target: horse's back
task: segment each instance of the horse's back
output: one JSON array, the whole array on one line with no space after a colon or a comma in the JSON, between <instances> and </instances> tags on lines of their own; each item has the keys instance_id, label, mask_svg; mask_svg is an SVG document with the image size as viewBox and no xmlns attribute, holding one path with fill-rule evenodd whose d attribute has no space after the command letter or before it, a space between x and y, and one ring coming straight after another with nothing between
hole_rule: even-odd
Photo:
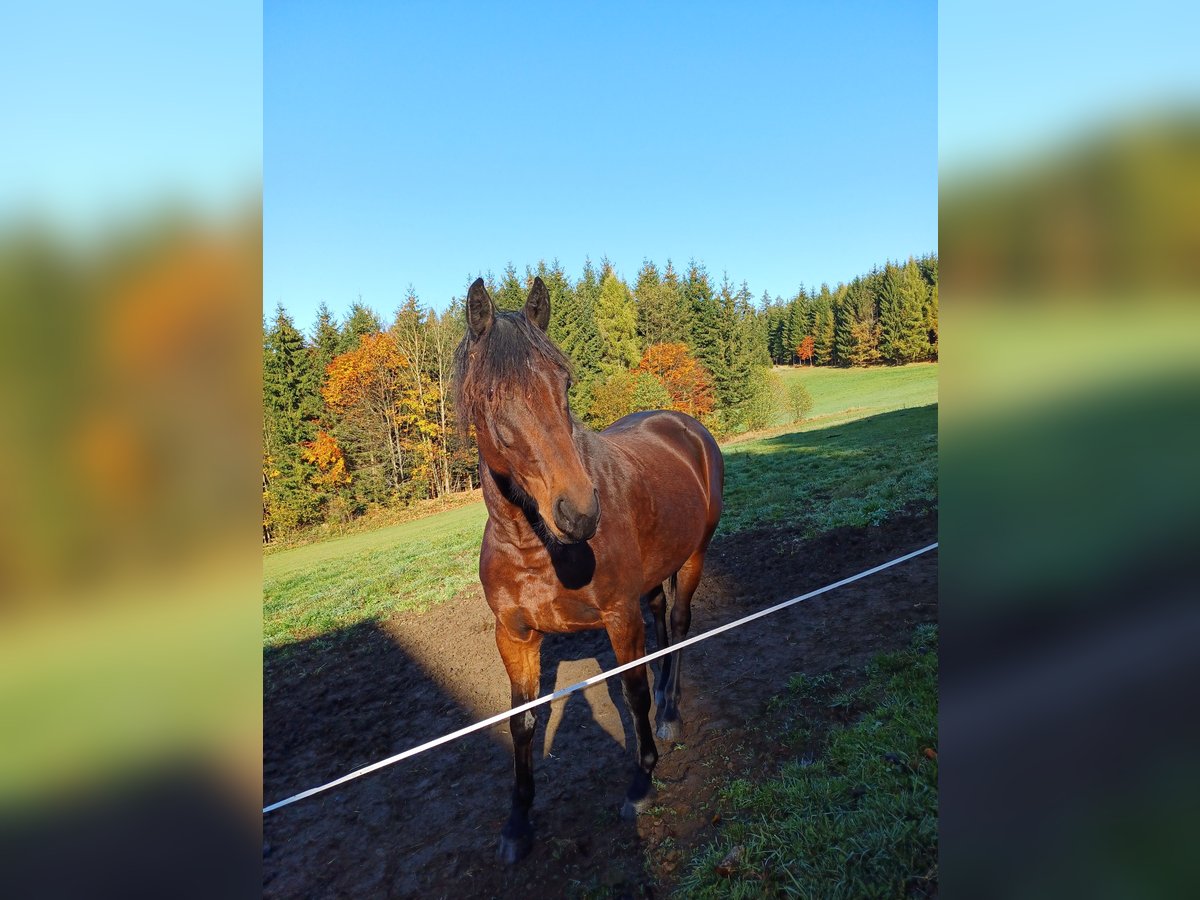
<instances>
[{"instance_id":1,"label":"horse's back","mask_svg":"<svg viewBox=\"0 0 1200 900\"><path fill-rule=\"evenodd\" d=\"M723 457L713 436L701 423L692 417L676 411L656 410L626 415L600 434L635 457L650 477L678 479L684 474L679 471L680 463L694 474L704 494L708 513L706 517L714 529L720 516L724 475Z\"/></svg>"}]
</instances>

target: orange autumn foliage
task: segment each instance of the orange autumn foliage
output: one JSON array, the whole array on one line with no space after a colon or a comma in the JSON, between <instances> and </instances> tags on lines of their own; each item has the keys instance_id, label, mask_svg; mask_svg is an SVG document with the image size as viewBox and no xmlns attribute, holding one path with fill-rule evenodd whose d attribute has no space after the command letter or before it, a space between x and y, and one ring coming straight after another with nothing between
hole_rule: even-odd
<instances>
[{"instance_id":1,"label":"orange autumn foliage","mask_svg":"<svg viewBox=\"0 0 1200 900\"><path fill-rule=\"evenodd\" d=\"M634 371L650 373L663 385L671 398L671 408L698 418L711 413L714 407L710 377L702 365L689 354L687 346L681 343L662 343L649 346Z\"/></svg>"},{"instance_id":2,"label":"orange autumn foliage","mask_svg":"<svg viewBox=\"0 0 1200 900\"><path fill-rule=\"evenodd\" d=\"M335 357L328 366L326 383L322 389L323 398L331 408L342 410L350 409L362 403L376 403L393 399L408 365L408 360L400 351L393 337L385 332L362 335L358 348Z\"/></svg>"},{"instance_id":3,"label":"orange autumn foliage","mask_svg":"<svg viewBox=\"0 0 1200 900\"><path fill-rule=\"evenodd\" d=\"M301 456L305 461L315 465L320 472L311 479L314 484L321 486L336 486L350 483L351 477L346 471L344 455L334 436L321 430L313 441L301 443Z\"/></svg>"},{"instance_id":4,"label":"orange autumn foliage","mask_svg":"<svg viewBox=\"0 0 1200 900\"><path fill-rule=\"evenodd\" d=\"M815 341L812 335L805 335L795 349L798 359L803 363L812 359L815 347Z\"/></svg>"}]
</instances>

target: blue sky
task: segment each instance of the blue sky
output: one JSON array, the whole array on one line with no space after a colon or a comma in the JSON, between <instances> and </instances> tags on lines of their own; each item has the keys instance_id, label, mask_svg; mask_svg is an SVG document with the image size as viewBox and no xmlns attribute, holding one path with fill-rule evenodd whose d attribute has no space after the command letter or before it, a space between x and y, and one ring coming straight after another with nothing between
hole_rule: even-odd
<instances>
[{"instance_id":1,"label":"blue sky","mask_svg":"<svg viewBox=\"0 0 1200 900\"><path fill-rule=\"evenodd\" d=\"M469 275L557 257L574 279L585 261L607 255L624 277L633 278L644 257L681 266L693 255L713 273L747 281L754 293L792 294L801 283L846 280L882 261L936 249L937 31L936 4L518 4L322 4L271 1L264 9L264 305L281 302L308 329L322 299L339 315L358 297L388 317L411 284L423 301L440 308L464 290Z\"/></svg>"},{"instance_id":2,"label":"blue sky","mask_svg":"<svg viewBox=\"0 0 1200 900\"><path fill-rule=\"evenodd\" d=\"M1174 0L1145 0L1137 4L1100 4L1087 0L1032 4L998 0L949 0L939 6L939 157L945 171L1006 165L1091 128L1180 108L1195 108L1200 92L1200 65L1196 65L1200 5Z\"/></svg>"},{"instance_id":3,"label":"blue sky","mask_svg":"<svg viewBox=\"0 0 1200 900\"><path fill-rule=\"evenodd\" d=\"M61 233L86 239L113 231L113 223L131 223L168 206L183 206L195 213L220 217L254 199L261 179L262 123L262 14L257 5L238 0L211 0L202 4L165 4L142 0L111 0L102 4L51 0L41 3L6 3L0 26L0 128L6 129L0 148L0 224L32 218L51 223Z\"/></svg>"}]
</instances>

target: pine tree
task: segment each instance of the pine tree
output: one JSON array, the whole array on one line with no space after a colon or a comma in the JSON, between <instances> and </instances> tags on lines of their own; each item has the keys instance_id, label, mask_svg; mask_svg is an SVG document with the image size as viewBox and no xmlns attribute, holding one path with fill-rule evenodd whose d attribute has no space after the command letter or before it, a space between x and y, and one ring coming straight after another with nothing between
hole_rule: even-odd
<instances>
[{"instance_id":1,"label":"pine tree","mask_svg":"<svg viewBox=\"0 0 1200 900\"><path fill-rule=\"evenodd\" d=\"M310 351L312 362L312 389L310 393L312 400L311 414L317 421L320 428L332 433L336 426L336 415L325 404L320 395L320 391L324 384L328 367L337 354L342 341L342 335L332 314L323 301L319 307L316 321L314 325Z\"/></svg>"},{"instance_id":2,"label":"pine tree","mask_svg":"<svg viewBox=\"0 0 1200 900\"><path fill-rule=\"evenodd\" d=\"M638 331L642 349L657 344L687 342L689 317L684 308L682 289L677 275L669 261L665 271L661 276L653 262L646 260L639 274L634 290L638 316Z\"/></svg>"},{"instance_id":3,"label":"pine tree","mask_svg":"<svg viewBox=\"0 0 1200 900\"><path fill-rule=\"evenodd\" d=\"M924 323L929 347L928 358L936 360L938 356L938 334L939 330L938 319L939 266L937 254L933 254L917 261L923 279L927 286L927 297L923 310Z\"/></svg>"},{"instance_id":4,"label":"pine tree","mask_svg":"<svg viewBox=\"0 0 1200 900\"><path fill-rule=\"evenodd\" d=\"M669 311L660 310L658 303L659 292L662 282L657 266L649 259L644 259L633 289L633 293L637 309L638 333L642 348L662 342L662 334L669 319Z\"/></svg>"},{"instance_id":5,"label":"pine tree","mask_svg":"<svg viewBox=\"0 0 1200 900\"><path fill-rule=\"evenodd\" d=\"M318 309L318 313L313 333L313 355L315 365L322 378L329 364L339 351L342 337L340 330L326 303L322 302Z\"/></svg>"},{"instance_id":6,"label":"pine tree","mask_svg":"<svg viewBox=\"0 0 1200 900\"><path fill-rule=\"evenodd\" d=\"M835 334L835 327L831 293L827 284L823 283L812 305L812 321L811 332L814 339L814 355L813 360L816 365L830 365L833 361Z\"/></svg>"},{"instance_id":7,"label":"pine tree","mask_svg":"<svg viewBox=\"0 0 1200 900\"><path fill-rule=\"evenodd\" d=\"M752 294L747 283L743 281L738 292L739 300L750 324L751 352L755 366L770 368L772 362L768 347L768 334L766 324L766 310L770 304L769 294L764 290L760 307L753 303Z\"/></svg>"},{"instance_id":8,"label":"pine tree","mask_svg":"<svg viewBox=\"0 0 1200 900\"><path fill-rule=\"evenodd\" d=\"M341 330L341 341L338 352L343 353L357 349L362 335L378 333L382 330L382 324L377 314L368 306L363 303L360 295L358 300L352 304L346 320Z\"/></svg>"},{"instance_id":9,"label":"pine tree","mask_svg":"<svg viewBox=\"0 0 1200 900\"><path fill-rule=\"evenodd\" d=\"M773 362L780 365L785 364L785 346L783 336L786 313L786 307L782 306L778 297L766 312L768 350Z\"/></svg>"},{"instance_id":10,"label":"pine tree","mask_svg":"<svg viewBox=\"0 0 1200 900\"><path fill-rule=\"evenodd\" d=\"M573 289L558 260L556 258L548 267L544 260L539 261L535 273L547 287L551 303L551 318L547 332L550 337L559 347L563 347L577 316L577 309Z\"/></svg>"},{"instance_id":11,"label":"pine tree","mask_svg":"<svg viewBox=\"0 0 1200 900\"><path fill-rule=\"evenodd\" d=\"M316 520L321 498L312 490L311 479L317 470L301 458L302 442L313 440L316 429L311 415L312 405L310 398L315 384L313 358L301 335L283 308L279 304L272 327L264 333L263 382L264 454L268 461L266 468L265 500L272 528L277 533L285 533Z\"/></svg>"},{"instance_id":12,"label":"pine tree","mask_svg":"<svg viewBox=\"0 0 1200 900\"><path fill-rule=\"evenodd\" d=\"M684 292L684 288L674 267L672 262L669 258L662 274L662 282L660 286L662 305L669 310L668 324L661 336L661 342L687 344L691 333L691 310Z\"/></svg>"},{"instance_id":13,"label":"pine tree","mask_svg":"<svg viewBox=\"0 0 1200 900\"><path fill-rule=\"evenodd\" d=\"M590 260L585 260L584 272L576 286L575 293L578 309L578 317L572 332L569 345L563 347L577 367L577 373L585 377L599 372L602 349L600 336L596 328L595 317L595 307L599 292L599 280Z\"/></svg>"},{"instance_id":14,"label":"pine tree","mask_svg":"<svg viewBox=\"0 0 1200 900\"><path fill-rule=\"evenodd\" d=\"M869 336L877 334L878 327L875 321L875 301L863 278L856 278L846 286L845 292L834 312L834 358L839 366L864 366L879 359L873 343L870 348L863 343Z\"/></svg>"},{"instance_id":15,"label":"pine tree","mask_svg":"<svg viewBox=\"0 0 1200 900\"><path fill-rule=\"evenodd\" d=\"M862 322L874 322L873 301L862 278L855 278L846 288L846 292L835 308L834 357L836 364L844 366L852 365L857 353L857 337L861 332L855 330Z\"/></svg>"},{"instance_id":16,"label":"pine tree","mask_svg":"<svg viewBox=\"0 0 1200 900\"><path fill-rule=\"evenodd\" d=\"M637 332L637 310L628 288L611 269L602 279L595 307L595 325L601 339L600 369L606 376L626 370L636 365L641 356Z\"/></svg>"},{"instance_id":17,"label":"pine tree","mask_svg":"<svg viewBox=\"0 0 1200 900\"><path fill-rule=\"evenodd\" d=\"M783 343L785 355L784 364L791 365L795 360L795 348L799 343L803 336L809 333L807 299L803 286L797 295L788 305L786 318L783 327Z\"/></svg>"},{"instance_id":18,"label":"pine tree","mask_svg":"<svg viewBox=\"0 0 1200 900\"><path fill-rule=\"evenodd\" d=\"M574 375L569 395L571 407L578 416L585 417L590 409L593 386L600 376L600 363L602 355L602 343L595 321L595 305L599 292L599 280L590 259L585 260L584 272L568 299L569 311L564 317L563 328L564 335L559 346L574 364Z\"/></svg>"},{"instance_id":19,"label":"pine tree","mask_svg":"<svg viewBox=\"0 0 1200 900\"><path fill-rule=\"evenodd\" d=\"M884 361L894 364L902 364L927 356L929 350L924 311L926 300L925 286L915 261L910 259L903 269L888 262L884 270L879 301L880 353Z\"/></svg>"},{"instance_id":20,"label":"pine tree","mask_svg":"<svg viewBox=\"0 0 1200 900\"><path fill-rule=\"evenodd\" d=\"M500 283L496 291L490 292L497 308L501 310L517 310L523 308L528 295L528 287L519 276L511 260L506 267Z\"/></svg>"},{"instance_id":21,"label":"pine tree","mask_svg":"<svg viewBox=\"0 0 1200 900\"><path fill-rule=\"evenodd\" d=\"M694 355L708 371L713 372L720 363L720 330L718 305L704 267L691 260L683 284L684 301L690 313L690 333L687 342Z\"/></svg>"},{"instance_id":22,"label":"pine tree","mask_svg":"<svg viewBox=\"0 0 1200 900\"><path fill-rule=\"evenodd\" d=\"M938 312L938 296L939 288L936 281L932 286L927 304L925 308L925 324L929 349L929 358L934 360L938 359L938 343L939 335Z\"/></svg>"},{"instance_id":23,"label":"pine tree","mask_svg":"<svg viewBox=\"0 0 1200 900\"><path fill-rule=\"evenodd\" d=\"M735 428L745 424L748 411L747 406L753 396L755 379L759 377L760 359L760 345L757 324L748 289L744 285L737 292L725 274L714 303L717 314L717 349L711 366L706 366L713 377L714 393L718 406L728 427Z\"/></svg>"}]
</instances>

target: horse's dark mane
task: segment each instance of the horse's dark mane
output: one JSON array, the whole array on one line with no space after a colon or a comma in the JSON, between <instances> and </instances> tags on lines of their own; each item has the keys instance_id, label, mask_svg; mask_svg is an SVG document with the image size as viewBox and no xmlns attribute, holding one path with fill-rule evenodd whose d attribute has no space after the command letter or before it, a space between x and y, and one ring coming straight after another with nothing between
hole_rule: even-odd
<instances>
[{"instance_id":1,"label":"horse's dark mane","mask_svg":"<svg viewBox=\"0 0 1200 900\"><path fill-rule=\"evenodd\" d=\"M454 363L454 396L459 426L465 433L475 419L490 389L509 387L520 382L534 367L551 364L569 374L572 369L570 361L552 341L520 311L512 312L497 311L492 325L477 339L469 330L456 349Z\"/></svg>"}]
</instances>

